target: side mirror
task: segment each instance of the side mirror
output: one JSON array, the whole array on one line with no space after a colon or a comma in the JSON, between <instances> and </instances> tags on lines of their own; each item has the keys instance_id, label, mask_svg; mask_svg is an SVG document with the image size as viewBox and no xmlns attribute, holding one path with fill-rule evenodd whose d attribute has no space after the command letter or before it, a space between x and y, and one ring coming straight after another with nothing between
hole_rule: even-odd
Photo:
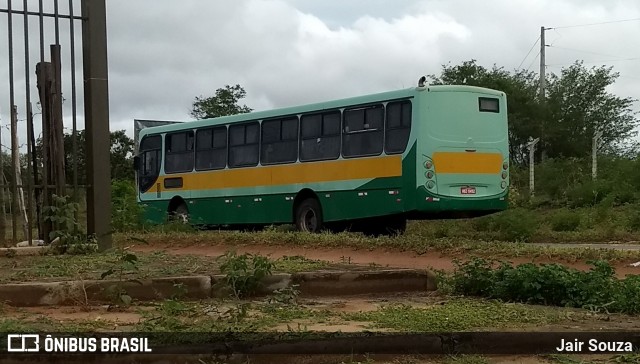
<instances>
[{"instance_id":1,"label":"side mirror","mask_svg":"<svg viewBox=\"0 0 640 364\"><path fill-rule=\"evenodd\" d=\"M138 156L134 156L133 161L133 167L135 171L138 171L140 167L140 157Z\"/></svg>"}]
</instances>

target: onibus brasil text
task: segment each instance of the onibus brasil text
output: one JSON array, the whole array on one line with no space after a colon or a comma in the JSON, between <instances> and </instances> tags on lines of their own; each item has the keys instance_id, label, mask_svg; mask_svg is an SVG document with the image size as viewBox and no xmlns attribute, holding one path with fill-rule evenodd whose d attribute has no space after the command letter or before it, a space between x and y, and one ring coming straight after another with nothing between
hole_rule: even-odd
<instances>
[{"instance_id":1,"label":"onibus brasil text","mask_svg":"<svg viewBox=\"0 0 640 364\"><path fill-rule=\"evenodd\" d=\"M7 352L33 352L66 353L92 353L96 352L111 353L149 353L153 351L149 346L148 338L138 337L104 337L100 338L90 337L54 337L51 335L46 335L43 340L40 340L40 335L26 335L15 334L7 336Z\"/></svg>"}]
</instances>

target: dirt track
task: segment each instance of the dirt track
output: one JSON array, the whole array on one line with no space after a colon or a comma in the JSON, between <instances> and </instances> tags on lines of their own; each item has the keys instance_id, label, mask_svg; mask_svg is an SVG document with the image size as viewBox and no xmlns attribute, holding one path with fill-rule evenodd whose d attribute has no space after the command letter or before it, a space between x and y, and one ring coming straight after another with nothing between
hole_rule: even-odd
<instances>
[{"instance_id":1,"label":"dirt track","mask_svg":"<svg viewBox=\"0 0 640 364\"><path fill-rule=\"evenodd\" d=\"M464 260L468 257L462 256L444 256L438 253L429 253L421 255L411 252L403 252L380 249L369 250L348 248L311 248L288 246L246 245L241 246L223 245L207 245L201 244L189 246L177 246L152 244L137 246L133 250L144 252L163 250L171 254L181 254L216 257L222 255L227 251L234 250L241 254L248 253L266 255L276 259L285 256L302 256L309 259L321 260L338 263L369 264L399 268L432 269L450 271L455 268L454 259ZM625 261L613 264L619 277L623 277L629 274L640 274L640 267L633 267L629 265L635 261ZM514 258L504 259L518 265L519 264L532 262L539 263L555 263L550 259ZM562 264L583 270L588 270L591 266L584 262Z\"/></svg>"}]
</instances>

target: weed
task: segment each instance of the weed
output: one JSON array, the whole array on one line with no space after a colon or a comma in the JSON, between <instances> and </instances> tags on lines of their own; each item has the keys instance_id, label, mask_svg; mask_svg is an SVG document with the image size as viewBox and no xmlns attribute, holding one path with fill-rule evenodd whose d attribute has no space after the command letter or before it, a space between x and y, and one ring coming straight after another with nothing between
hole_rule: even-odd
<instances>
[{"instance_id":1,"label":"weed","mask_svg":"<svg viewBox=\"0 0 640 364\"><path fill-rule=\"evenodd\" d=\"M120 249L113 264L113 266L106 271L102 273L100 278L104 279L115 274L117 281L115 284L109 287L107 291L114 301L116 305L125 304L123 305L128 306L132 303L132 298L124 288L126 274L130 272L136 272L139 270L138 265L138 256L128 251L128 249ZM128 281L143 284L138 280L128 280Z\"/></svg>"},{"instance_id":2,"label":"weed","mask_svg":"<svg viewBox=\"0 0 640 364\"><path fill-rule=\"evenodd\" d=\"M97 251L97 241L94 236L87 237L85 233L81 232L80 226L75 217L78 210L78 204L70 201L68 196L62 196L52 195L53 201L51 206L45 206L43 210L44 220L52 223L53 230L49 233L49 238L53 241L57 239L57 243L52 244L53 253L79 255L93 253Z\"/></svg>"},{"instance_id":3,"label":"weed","mask_svg":"<svg viewBox=\"0 0 640 364\"><path fill-rule=\"evenodd\" d=\"M116 231L130 231L139 230L142 226L142 221L144 212L141 205L136 202L136 189L134 185L131 181L126 181L118 180L112 182L111 189L112 187L112 219L111 217L112 228Z\"/></svg>"},{"instance_id":4,"label":"weed","mask_svg":"<svg viewBox=\"0 0 640 364\"><path fill-rule=\"evenodd\" d=\"M269 304L279 304L288 305L297 304L297 299L301 292L297 289L300 285L293 285L288 287L282 288L274 291L273 296L268 299Z\"/></svg>"},{"instance_id":5,"label":"weed","mask_svg":"<svg viewBox=\"0 0 640 364\"><path fill-rule=\"evenodd\" d=\"M225 280L227 286L231 289L234 296L238 299L255 293L261 285L262 280L266 277L271 275L274 268L274 262L268 258L260 255L246 254L239 255L234 252L228 252L219 258L222 262L220 268L221 272L226 275Z\"/></svg>"}]
</instances>

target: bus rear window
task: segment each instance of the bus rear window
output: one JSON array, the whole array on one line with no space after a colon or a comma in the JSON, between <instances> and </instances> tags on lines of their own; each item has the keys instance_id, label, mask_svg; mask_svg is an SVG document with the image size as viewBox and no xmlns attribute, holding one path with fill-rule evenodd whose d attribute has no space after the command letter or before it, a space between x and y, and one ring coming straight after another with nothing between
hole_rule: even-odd
<instances>
[{"instance_id":1,"label":"bus rear window","mask_svg":"<svg viewBox=\"0 0 640 364\"><path fill-rule=\"evenodd\" d=\"M490 112L499 113L499 100L496 98L490 98L480 97L479 100L479 111L482 112Z\"/></svg>"}]
</instances>

